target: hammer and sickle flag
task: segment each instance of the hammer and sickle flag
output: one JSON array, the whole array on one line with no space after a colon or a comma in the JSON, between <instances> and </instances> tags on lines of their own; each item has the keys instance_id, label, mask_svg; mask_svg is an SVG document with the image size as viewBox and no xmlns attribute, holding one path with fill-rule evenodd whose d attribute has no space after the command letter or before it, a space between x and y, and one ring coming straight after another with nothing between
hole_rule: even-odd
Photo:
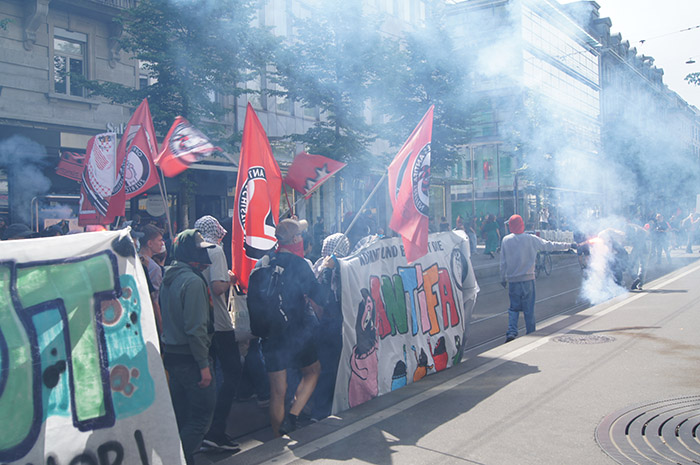
<instances>
[{"instance_id":1,"label":"hammer and sickle flag","mask_svg":"<svg viewBox=\"0 0 700 465\"><path fill-rule=\"evenodd\" d=\"M248 104L244 126L234 204L234 212L232 238L233 271L243 289L247 290L249 275L258 260L276 246L275 230L279 220L279 209L282 180L280 169L274 157L266 134L252 106Z\"/></svg>"}]
</instances>

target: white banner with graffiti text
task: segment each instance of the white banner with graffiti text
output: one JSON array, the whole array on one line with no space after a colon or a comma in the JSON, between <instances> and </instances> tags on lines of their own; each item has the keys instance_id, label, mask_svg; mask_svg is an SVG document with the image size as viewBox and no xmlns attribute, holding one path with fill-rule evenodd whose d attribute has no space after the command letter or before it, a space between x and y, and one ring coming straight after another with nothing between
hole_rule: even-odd
<instances>
[{"instance_id":1,"label":"white banner with graffiti text","mask_svg":"<svg viewBox=\"0 0 700 465\"><path fill-rule=\"evenodd\" d=\"M340 261L342 285L343 333L343 347L337 378L333 410L337 412L359 405L368 400L419 380L428 374L443 370L459 362L466 343L471 315L479 288L470 261L468 240L465 235L457 232L430 234L428 254L409 265L406 260L400 238L383 239Z\"/></svg>"},{"instance_id":2,"label":"white banner with graffiti text","mask_svg":"<svg viewBox=\"0 0 700 465\"><path fill-rule=\"evenodd\" d=\"M178 432L159 351L155 321L144 272L127 231L81 233L60 237L0 242L0 420L0 463L22 464L167 465L184 463Z\"/></svg>"}]
</instances>

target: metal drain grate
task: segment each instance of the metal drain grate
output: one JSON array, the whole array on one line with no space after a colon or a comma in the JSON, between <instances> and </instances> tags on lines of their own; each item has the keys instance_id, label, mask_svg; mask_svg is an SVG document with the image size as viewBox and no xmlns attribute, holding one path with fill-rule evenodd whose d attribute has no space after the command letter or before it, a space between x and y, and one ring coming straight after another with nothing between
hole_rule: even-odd
<instances>
[{"instance_id":1,"label":"metal drain grate","mask_svg":"<svg viewBox=\"0 0 700 465\"><path fill-rule=\"evenodd\" d=\"M607 454L620 464L700 464L700 396L688 396L641 405L620 410L605 417L596 429L595 435L598 443Z\"/></svg>"},{"instance_id":2,"label":"metal drain grate","mask_svg":"<svg viewBox=\"0 0 700 465\"><path fill-rule=\"evenodd\" d=\"M551 339L556 342L572 344L598 344L611 342L616 340L614 337L601 335L591 334L592 335L584 334L566 334L555 338Z\"/></svg>"}]
</instances>

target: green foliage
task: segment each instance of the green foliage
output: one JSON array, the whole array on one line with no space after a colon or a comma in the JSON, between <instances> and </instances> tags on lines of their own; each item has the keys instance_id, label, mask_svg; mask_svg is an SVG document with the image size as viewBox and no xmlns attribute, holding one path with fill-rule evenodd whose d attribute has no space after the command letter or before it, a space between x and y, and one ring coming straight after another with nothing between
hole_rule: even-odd
<instances>
[{"instance_id":1,"label":"green foliage","mask_svg":"<svg viewBox=\"0 0 700 465\"><path fill-rule=\"evenodd\" d=\"M210 0L198 1L142 0L119 19L125 31L120 41L120 46L143 64L147 73L155 82L140 90L114 83L90 81L85 86L94 93L108 97L112 102L137 105L143 98L148 97L156 128L161 133L166 131L176 116L181 115L196 123L203 118L214 120L221 117L225 110L211 95L237 96L247 91L241 85L252 77L250 70L262 69L270 57L275 40L265 31L252 28L250 24L256 11L256 3L251 0Z\"/></svg>"},{"instance_id":2,"label":"green foliage","mask_svg":"<svg viewBox=\"0 0 700 465\"><path fill-rule=\"evenodd\" d=\"M695 72L697 73L693 73L686 75L685 80L692 84L700 86L700 72Z\"/></svg>"},{"instance_id":3,"label":"green foliage","mask_svg":"<svg viewBox=\"0 0 700 465\"><path fill-rule=\"evenodd\" d=\"M401 145L431 105L435 105L431 155L431 164L434 170L443 171L455 163L459 157L458 146L469 143L472 111L468 87L466 61L457 54L453 43L444 26L444 14L435 5L428 12L425 27L413 29L407 33L401 44L396 44L389 57L383 61L383 81L382 92L374 97L381 109L388 109L389 119L382 127L382 134L395 146Z\"/></svg>"},{"instance_id":4,"label":"green foliage","mask_svg":"<svg viewBox=\"0 0 700 465\"><path fill-rule=\"evenodd\" d=\"M305 19L295 18L295 40L278 53L276 62L277 72L271 79L287 90L290 98L309 108L318 107L322 113L322 119L303 135L295 135L293 139L304 143L313 151L337 159L351 162L365 160L369 155L368 148L375 138L373 130L365 121L364 111L366 102L379 79L379 62L384 56L385 39L380 35L378 24L362 15L362 2L358 0L331 0L324 2L324 8L316 9Z\"/></svg>"}]
</instances>

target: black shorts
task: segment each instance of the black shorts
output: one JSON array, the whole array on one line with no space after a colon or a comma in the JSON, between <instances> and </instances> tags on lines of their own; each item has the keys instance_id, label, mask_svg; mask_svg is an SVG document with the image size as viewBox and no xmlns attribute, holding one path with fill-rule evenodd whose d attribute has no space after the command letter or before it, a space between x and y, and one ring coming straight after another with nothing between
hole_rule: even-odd
<instances>
[{"instance_id":1,"label":"black shorts","mask_svg":"<svg viewBox=\"0 0 700 465\"><path fill-rule=\"evenodd\" d=\"M262 340L262 351L265 362L267 372L275 372L290 369L296 369L309 366L318 361L318 357L315 343L312 337L308 336L299 336L295 337L294 333L288 332L284 336L275 338L267 338Z\"/></svg>"}]
</instances>

